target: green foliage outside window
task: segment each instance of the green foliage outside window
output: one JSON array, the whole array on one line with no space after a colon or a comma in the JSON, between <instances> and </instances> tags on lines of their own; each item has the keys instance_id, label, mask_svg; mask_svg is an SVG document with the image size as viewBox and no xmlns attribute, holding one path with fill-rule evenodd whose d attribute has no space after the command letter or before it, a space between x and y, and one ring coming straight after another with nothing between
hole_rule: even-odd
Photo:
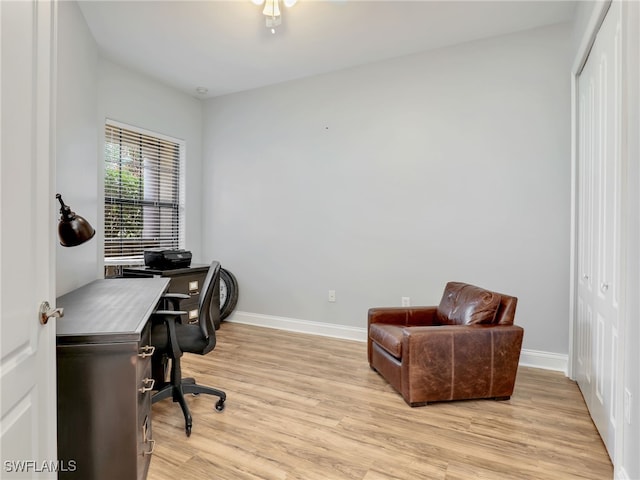
<instances>
[{"instance_id":1,"label":"green foliage outside window","mask_svg":"<svg viewBox=\"0 0 640 480\"><path fill-rule=\"evenodd\" d=\"M143 188L142 169L135 166L141 162L130 161L130 165L119 165L119 145L106 143L106 157L117 159L118 163L107 164L105 174L105 191L106 195L139 202L143 201ZM138 204L106 204L105 209L105 237L114 239L121 238L140 238L142 234L142 206Z\"/></svg>"}]
</instances>

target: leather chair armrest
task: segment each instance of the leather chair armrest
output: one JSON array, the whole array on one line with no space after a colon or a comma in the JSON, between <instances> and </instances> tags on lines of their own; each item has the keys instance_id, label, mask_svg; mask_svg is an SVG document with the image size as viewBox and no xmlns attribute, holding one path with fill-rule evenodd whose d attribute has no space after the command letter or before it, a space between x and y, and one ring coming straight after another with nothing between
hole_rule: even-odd
<instances>
[{"instance_id":1,"label":"leather chair armrest","mask_svg":"<svg viewBox=\"0 0 640 480\"><path fill-rule=\"evenodd\" d=\"M507 397L512 394L521 348L524 330L518 325L488 325L446 326L404 328L402 343L402 363L403 375L420 378L421 382L407 382L403 387L403 396L411 403L413 398L426 398L431 401L487 397ZM487 368L493 368L492 384L487 383L489 378L485 373Z\"/></svg>"},{"instance_id":2,"label":"leather chair armrest","mask_svg":"<svg viewBox=\"0 0 640 480\"><path fill-rule=\"evenodd\" d=\"M466 342L477 342L488 344L489 338L492 334L502 343L512 343L517 349L519 354L521 347L524 332L523 328L517 325L490 325L478 324L465 326L457 325L415 326L403 329L403 352L410 352L421 355L425 354L425 348L441 349L441 344L446 344L445 350L451 351L451 341L467 339Z\"/></svg>"},{"instance_id":3,"label":"leather chair armrest","mask_svg":"<svg viewBox=\"0 0 640 480\"><path fill-rule=\"evenodd\" d=\"M439 325L436 314L437 310L437 306L424 306L422 307L380 307L368 309L368 326L374 323L381 323L404 326L430 326Z\"/></svg>"},{"instance_id":4,"label":"leather chair armrest","mask_svg":"<svg viewBox=\"0 0 640 480\"><path fill-rule=\"evenodd\" d=\"M437 314L437 307L433 306L427 306L423 307L376 307L368 310L367 339L367 354L370 365L372 361L372 341L369 335L370 326L375 323L381 323L400 326L431 325L438 325Z\"/></svg>"}]
</instances>

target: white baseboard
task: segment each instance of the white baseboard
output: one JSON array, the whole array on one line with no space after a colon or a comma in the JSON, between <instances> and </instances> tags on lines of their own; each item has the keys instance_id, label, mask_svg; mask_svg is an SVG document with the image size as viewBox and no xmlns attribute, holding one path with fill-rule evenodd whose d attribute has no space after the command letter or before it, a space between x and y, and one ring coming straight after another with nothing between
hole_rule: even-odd
<instances>
[{"instance_id":1,"label":"white baseboard","mask_svg":"<svg viewBox=\"0 0 640 480\"><path fill-rule=\"evenodd\" d=\"M268 315L239 311L234 311L225 321L295 332L365 342L367 337L366 328L348 326ZM519 364L523 366L558 371L562 371L566 376L568 365L568 355L532 350L522 349Z\"/></svg>"},{"instance_id":2,"label":"white baseboard","mask_svg":"<svg viewBox=\"0 0 640 480\"><path fill-rule=\"evenodd\" d=\"M565 376L568 374L568 355L527 349L522 349L520 357L519 365L530 367L564 372Z\"/></svg>"},{"instance_id":3,"label":"white baseboard","mask_svg":"<svg viewBox=\"0 0 640 480\"><path fill-rule=\"evenodd\" d=\"M365 342L367 337L366 328L353 327L341 325L282 317L238 311L234 311L225 321L278 329L288 331L311 334L343 339L360 341Z\"/></svg>"},{"instance_id":4,"label":"white baseboard","mask_svg":"<svg viewBox=\"0 0 640 480\"><path fill-rule=\"evenodd\" d=\"M614 476L615 480L631 480L623 466L621 467L616 469L614 467Z\"/></svg>"}]
</instances>

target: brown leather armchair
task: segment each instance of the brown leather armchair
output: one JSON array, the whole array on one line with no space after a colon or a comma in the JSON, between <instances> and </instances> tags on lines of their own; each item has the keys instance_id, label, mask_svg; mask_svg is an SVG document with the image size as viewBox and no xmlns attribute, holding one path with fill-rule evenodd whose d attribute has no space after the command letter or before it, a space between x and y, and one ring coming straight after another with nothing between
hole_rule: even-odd
<instances>
[{"instance_id":1,"label":"brown leather armchair","mask_svg":"<svg viewBox=\"0 0 640 480\"><path fill-rule=\"evenodd\" d=\"M524 330L513 323L518 298L458 282L450 282L446 285L440 305L427 307L373 308L368 311L368 357L370 366L381 375L399 392L410 406L424 405L431 402L482 398L509 399L513 392Z\"/></svg>"}]
</instances>

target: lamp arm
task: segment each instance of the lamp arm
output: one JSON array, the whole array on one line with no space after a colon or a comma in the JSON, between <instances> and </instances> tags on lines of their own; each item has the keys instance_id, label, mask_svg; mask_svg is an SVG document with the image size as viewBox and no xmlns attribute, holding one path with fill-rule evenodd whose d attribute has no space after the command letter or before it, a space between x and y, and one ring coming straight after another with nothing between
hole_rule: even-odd
<instances>
[{"instance_id":1,"label":"lamp arm","mask_svg":"<svg viewBox=\"0 0 640 480\"><path fill-rule=\"evenodd\" d=\"M59 192L56 196L56 197L60 203L61 204L60 213L65 219L71 219L75 217L75 216L74 212L72 212L69 206L65 205L65 204Z\"/></svg>"}]
</instances>

